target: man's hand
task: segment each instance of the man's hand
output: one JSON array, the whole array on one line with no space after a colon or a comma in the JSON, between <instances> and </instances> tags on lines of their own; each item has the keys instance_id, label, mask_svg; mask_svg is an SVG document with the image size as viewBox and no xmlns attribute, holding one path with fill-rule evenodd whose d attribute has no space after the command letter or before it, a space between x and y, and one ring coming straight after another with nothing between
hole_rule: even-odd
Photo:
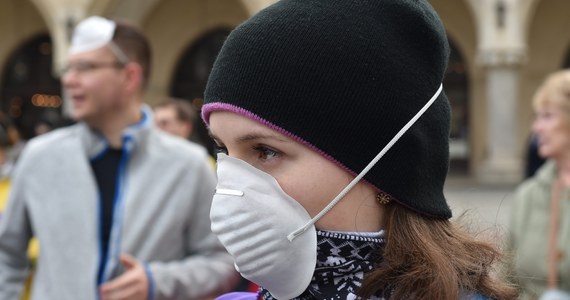
<instances>
[{"instance_id":1,"label":"man's hand","mask_svg":"<svg viewBox=\"0 0 570 300\"><path fill-rule=\"evenodd\" d=\"M123 253L119 259L125 268L125 272L123 274L111 281L103 284L100 287L101 300L144 300L148 299L148 290L149 282L143 265L137 261L131 256Z\"/></svg>"}]
</instances>

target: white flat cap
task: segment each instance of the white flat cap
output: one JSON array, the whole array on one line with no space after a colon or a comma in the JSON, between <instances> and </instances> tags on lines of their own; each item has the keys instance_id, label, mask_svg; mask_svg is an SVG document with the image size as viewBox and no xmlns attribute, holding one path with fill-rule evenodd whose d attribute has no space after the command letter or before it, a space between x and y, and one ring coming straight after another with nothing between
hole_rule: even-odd
<instances>
[{"instance_id":1,"label":"white flat cap","mask_svg":"<svg viewBox=\"0 0 570 300\"><path fill-rule=\"evenodd\" d=\"M94 50L102 47L110 43L112 40L116 26L116 23L103 17L96 16L92 16L80 22L75 28L73 34L69 51L69 54L74 54Z\"/></svg>"}]
</instances>

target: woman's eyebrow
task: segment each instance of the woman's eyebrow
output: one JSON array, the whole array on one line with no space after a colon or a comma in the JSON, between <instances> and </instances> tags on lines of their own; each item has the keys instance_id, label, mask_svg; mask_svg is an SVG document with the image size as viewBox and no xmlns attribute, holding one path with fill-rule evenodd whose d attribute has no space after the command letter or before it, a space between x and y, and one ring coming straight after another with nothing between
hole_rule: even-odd
<instances>
[{"instance_id":1,"label":"woman's eyebrow","mask_svg":"<svg viewBox=\"0 0 570 300\"><path fill-rule=\"evenodd\" d=\"M236 143L244 143L256 140L273 140L281 142L289 142L288 140L276 135L260 133L249 133L244 135L236 137L235 140ZM210 130L208 130L208 135L215 141L222 141Z\"/></svg>"},{"instance_id":2,"label":"woman's eyebrow","mask_svg":"<svg viewBox=\"0 0 570 300\"><path fill-rule=\"evenodd\" d=\"M285 139L276 135L259 133L249 133L238 137L234 140L238 143L244 143L253 141L258 140L273 140L281 142L287 142L289 141Z\"/></svg>"}]
</instances>

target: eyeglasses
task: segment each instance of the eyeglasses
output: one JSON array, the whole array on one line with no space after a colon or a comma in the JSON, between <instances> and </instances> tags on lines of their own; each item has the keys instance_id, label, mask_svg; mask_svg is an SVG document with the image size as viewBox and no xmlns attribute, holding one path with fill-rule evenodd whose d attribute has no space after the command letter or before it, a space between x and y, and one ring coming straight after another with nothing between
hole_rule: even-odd
<instances>
[{"instance_id":1,"label":"eyeglasses","mask_svg":"<svg viewBox=\"0 0 570 300\"><path fill-rule=\"evenodd\" d=\"M122 68L126 65L117 61L113 62L97 62L82 61L69 64L62 69L62 74L69 73L67 72L74 71L80 73L85 73L93 71L98 69L105 68L113 68L118 69Z\"/></svg>"}]
</instances>

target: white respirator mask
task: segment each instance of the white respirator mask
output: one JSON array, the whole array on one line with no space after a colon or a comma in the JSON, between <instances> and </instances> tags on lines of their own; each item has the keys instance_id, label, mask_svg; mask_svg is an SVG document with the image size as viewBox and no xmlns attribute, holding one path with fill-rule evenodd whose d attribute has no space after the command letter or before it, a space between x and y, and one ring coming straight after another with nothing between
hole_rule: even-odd
<instances>
[{"instance_id":1,"label":"white respirator mask","mask_svg":"<svg viewBox=\"0 0 570 300\"><path fill-rule=\"evenodd\" d=\"M309 222L311 218L305 209L295 200L286 194L272 176L238 159L222 154L218 154L218 186L214 195L210 215L213 231L235 260L236 269L241 273L243 277L260 285L267 289L278 299L290 299L301 294L310 283L316 263L316 229L311 225L309 232L291 241L287 238L289 234Z\"/></svg>"}]
</instances>

